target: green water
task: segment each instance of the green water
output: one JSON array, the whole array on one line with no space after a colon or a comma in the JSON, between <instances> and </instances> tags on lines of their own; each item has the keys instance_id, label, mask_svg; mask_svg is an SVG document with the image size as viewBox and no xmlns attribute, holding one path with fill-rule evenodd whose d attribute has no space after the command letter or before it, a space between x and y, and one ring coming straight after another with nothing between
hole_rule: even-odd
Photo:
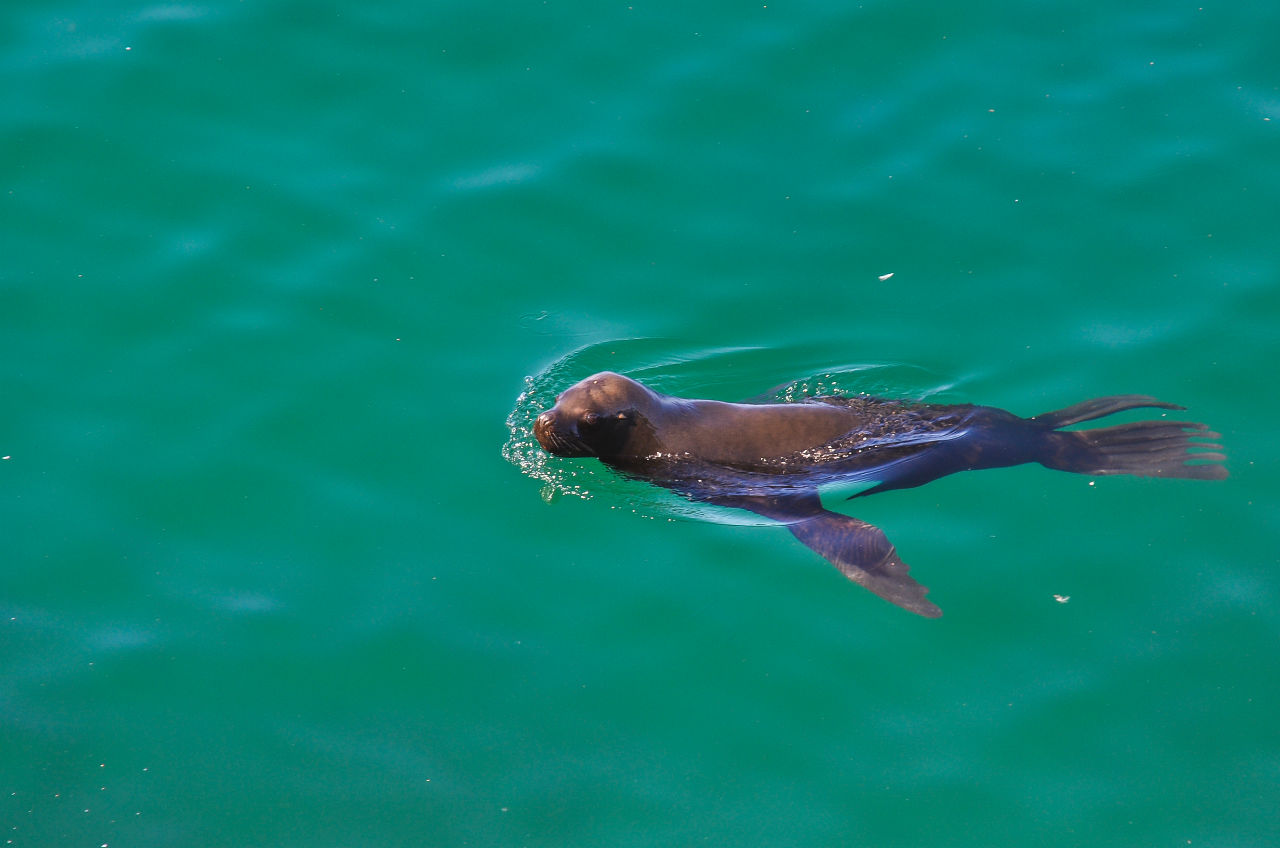
<instances>
[{"instance_id":1,"label":"green water","mask_svg":"<svg viewBox=\"0 0 1280 848\"><path fill-rule=\"evenodd\" d=\"M0 411L0 837L13 846L627 846L631 845L1268 846L1280 843L1280 647L1274 365L1280 330L1280 85L1275 4L704 4L108 3L10 3L0 18ZM1076 477L1028 467L963 475L858 502L858 516L883 527L947 615L926 622L859 590L780 530L694 513L586 467L589 497L542 498L544 483L502 458L525 378L585 360L620 366L677 393L739 400L826 371L864 374L858 390L998 405L1027 416L1105 393L1146 393L1180 403L1224 435L1233 477L1223 482Z\"/></svg>"}]
</instances>

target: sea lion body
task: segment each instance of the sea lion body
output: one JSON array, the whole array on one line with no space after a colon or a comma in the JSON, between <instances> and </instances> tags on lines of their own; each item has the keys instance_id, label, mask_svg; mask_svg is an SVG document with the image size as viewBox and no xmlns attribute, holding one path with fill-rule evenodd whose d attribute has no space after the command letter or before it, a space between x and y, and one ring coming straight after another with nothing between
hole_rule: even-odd
<instances>
[{"instance_id":1,"label":"sea lion body","mask_svg":"<svg viewBox=\"0 0 1280 848\"><path fill-rule=\"evenodd\" d=\"M536 418L533 433L546 451L563 456L594 456L607 465L698 500L749 510L784 523L800 540L836 565L846 576L906 609L931 617L940 615L879 528L823 508L817 490L832 483L877 483L854 497L919 485L958 471L1039 462L1051 468L1090 474L1129 474L1215 479L1226 477L1220 446L1196 439L1216 439L1203 425L1185 422L1149 421L1093 430L1062 431L1062 427L1135 407L1181 408L1142 395L1101 398L1028 419L997 408L965 404L924 404L865 397L824 397L784 404L748 404L678 398L662 394L622 375L602 371L563 391L554 407Z\"/></svg>"}]
</instances>

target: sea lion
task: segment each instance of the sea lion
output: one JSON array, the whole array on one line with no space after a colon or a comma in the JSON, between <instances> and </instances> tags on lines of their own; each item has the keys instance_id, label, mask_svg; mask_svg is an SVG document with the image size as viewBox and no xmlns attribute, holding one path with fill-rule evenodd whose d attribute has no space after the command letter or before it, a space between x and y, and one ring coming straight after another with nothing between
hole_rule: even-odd
<instances>
[{"instance_id":1,"label":"sea lion","mask_svg":"<svg viewBox=\"0 0 1280 848\"><path fill-rule=\"evenodd\" d=\"M1065 431L1064 427L1134 408L1184 409L1143 395L1101 397L1026 419L994 407L963 404L929 404L865 397L817 397L794 403L745 404L671 397L616 373L602 371L561 392L554 407L538 415L532 430L544 451L564 457L596 457L606 465L702 502L745 509L785 524L800 541L833 564L850 579L898 606L928 618L941 615L880 528L823 508L818 491L823 484L876 482L851 498L920 485L954 472L1038 462L1049 468L1093 475L1125 474L1198 479L1224 479L1227 475L1218 435L1202 424L1178 421L1143 421L1096 429Z\"/></svg>"}]
</instances>

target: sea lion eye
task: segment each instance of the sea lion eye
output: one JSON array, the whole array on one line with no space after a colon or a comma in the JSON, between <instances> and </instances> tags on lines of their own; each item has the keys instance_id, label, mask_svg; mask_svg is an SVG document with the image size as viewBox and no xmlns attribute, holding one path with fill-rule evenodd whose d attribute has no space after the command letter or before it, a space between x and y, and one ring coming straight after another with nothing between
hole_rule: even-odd
<instances>
[{"instance_id":1,"label":"sea lion eye","mask_svg":"<svg viewBox=\"0 0 1280 848\"><path fill-rule=\"evenodd\" d=\"M585 413L582 419L583 423L588 426L594 426L598 424L601 416L597 412L591 411L586 413Z\"/></svg>"}]
</instances>

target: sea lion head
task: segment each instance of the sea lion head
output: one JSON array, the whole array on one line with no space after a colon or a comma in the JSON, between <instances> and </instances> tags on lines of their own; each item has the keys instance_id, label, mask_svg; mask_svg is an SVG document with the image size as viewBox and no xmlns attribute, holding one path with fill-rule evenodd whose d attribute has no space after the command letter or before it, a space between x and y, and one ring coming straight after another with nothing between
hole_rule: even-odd
<instances>
[{"instance_id":1,"label":"sea lion head","mask_svg":"<svg viewBox=\"0 0 1280 848\"><path fill-rule=\"evenodd\" d=\"M554 407L538 416L533 425L534 435L545 450L558 456L575 457L594 456L605 460L642 454L643 434L652 430L649 420L653 410L662 403L661 397L634 380L612 372L601 372L585 379L561 393Z\"/></svg>"}]
</instances>

